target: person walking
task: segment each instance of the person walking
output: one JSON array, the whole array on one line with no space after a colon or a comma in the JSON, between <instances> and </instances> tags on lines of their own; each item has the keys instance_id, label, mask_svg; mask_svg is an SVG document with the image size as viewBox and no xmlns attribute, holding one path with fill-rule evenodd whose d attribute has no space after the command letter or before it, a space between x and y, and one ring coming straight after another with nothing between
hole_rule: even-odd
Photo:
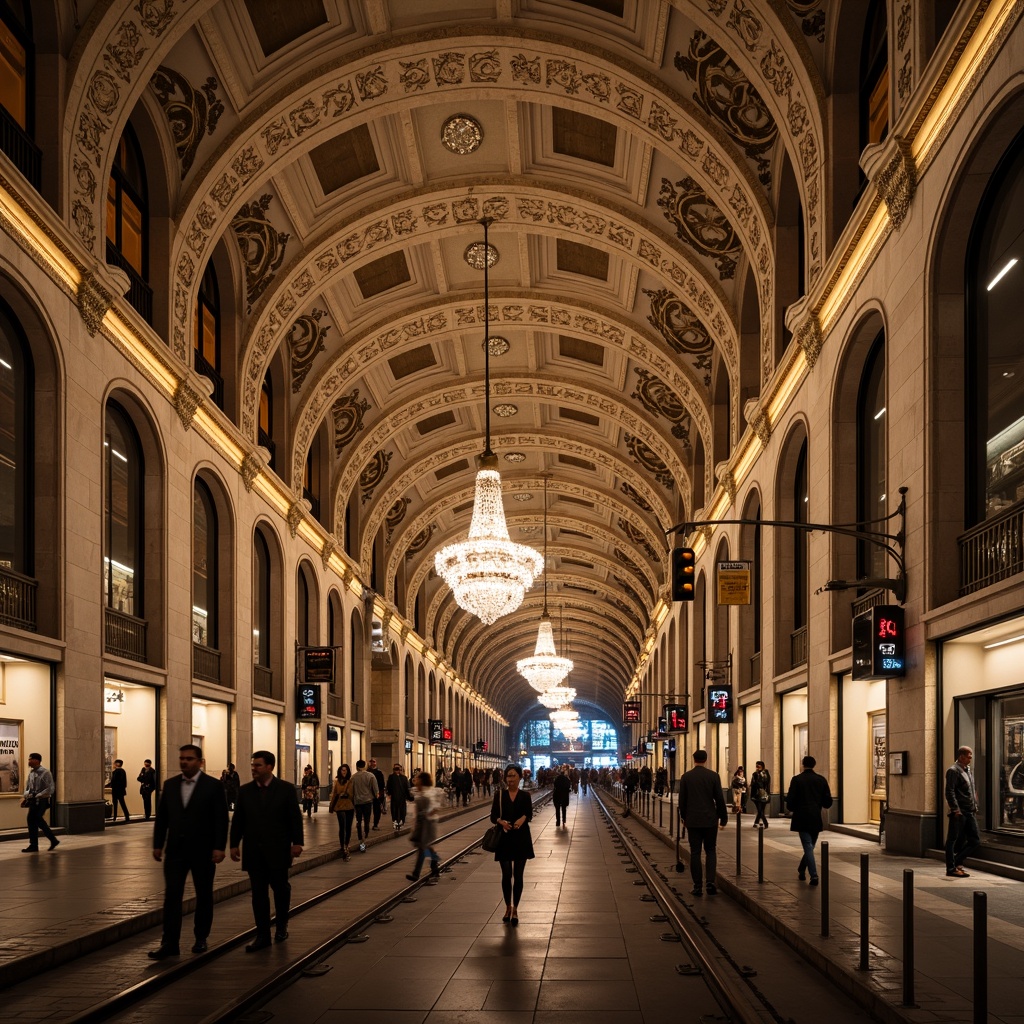
<instances>
[{"instance_id":1,"label":"person walking","mask_svg":"<svg viewBox=\"0 0 1024 1024\"><path fill-rule=\"evenodd\" d=\"M634 794L639 784L639 772L630 765L624 771L622 779L626 796L626 808L623 813L623 817L628 817L631 812Z\"/></svg>"},{"instance_id":2,"label":"person walking","mask_svg":"<svg viewBox=\"0 0 1024 1024\"><path fill-rule=\"evenodd\" d=\"M137 777L140 787L140 793L143 803L145 820L150 820L152 813L152 794L156 788L156 774L150 759L145 759L143 767Z\"/></svg>"},{"instance_id":3,"label":"person walking","mask_svg":"<svg viewBox=\"0 0 1024 1024\"><path fill-rule=\"evenodd\" d=\"M802 759L802 772L792 778L786 797L786 808L792 812L790 830L798 833L803 847L803 855L798 867L798 878L805 881L805 871L810 877L810 885L816 886L819 882L814 853L814 848L823 825L822 810L832 806L833 800L827 779L814 771L816 760L809 755Z\"/></svg>"},{"instance_id":4,"label":"person walking","mask_svg":"<svg viewBox=\"0 0 1024 1024\"><path fill-rule=\"evenodd\" d=\"M566 824L568 804L570 800L571 782L567 773L562 771L556 774L553 783L553 792L552 803L555 809L556 827Z\"/></svg>"},{"instance_id":5,"label":"person walking","mask_svg":"<svg viewBox=\"0 0 1024 1024\"><path fill-rule=\"evenodd\" d=\"M385 785L386 781L382 770L378 768L376 759L370 758L367 769L377 782L377 792L372 802L373 830L378 830L382 813L386 810L387 798Z\"/></svg>"},{"instance_id":6,"label":"person walking","mask_svg":"<svg viewBox=\"0 0 1024 1024\"><path fill-rule=\"evenodd\" d=\"M407 805L413 798L408 779L405 775L403 766L399 764L394 764L392 773L386 781L386 790L393 822L393 828L397 831L404 825L407 809Z\"/></svg>"},{"instance_id":7,"label":"person walking","mask_svg":"<svg viewBox=\"0 0 1024 1024\"><path fill-rule=\"evenodd\" d=\"M229 809L233 811L235 808L241 783L239 775L233 763L229 763L222 774L221 780L224 787L227 801Z\"/></svg>"},{"instance_id":8,"label":"person walking","mask_svg":"<svg viewBox=\"0 0 1024 1024\"><path fill-rule=\"evenodd\" d=\"M348 764L344 763L339 767L330 798L329 811L338 814L339 842L344 860L348 861L350 856L349 847L355 808L352 795L353 787L351 771Z\"/></svg>"},{"instance_id":9,"label":"person walking","mask_svg":"<svg viewBox=\"0 0 1024 1024\"><path fill-rule=\"evenodd\" d=\"M249 874L256 938L244 948L250 954L271 945L271 923L269 890L273 890L275 910L275 942L284 941L288 936L287 926L291 891L288 875L292 861L301 855L304 842L303 822L294 786L274 776L276 757L271 751L254 751L251 760L252 782L241 787L230 831L231 860L242 862L242 868Z\"/></svg>"},{"instance_id":10,"label":"person walking","mask_svg":"<svg viewBox=\"0 0 1024 1024\"><path fill-rule=\"evenodd\" d=\"M119 805L123 812L125 822L131 821L125 800L127 789L127 775L123 767L123 760L118 759L114 761L110 779L111 799L113 811L112 823L116 823Z\"/></svg>"},{"instance_id":11,"label":"person walking","mask_svg":"<svg viewBox=\"0 0 1024 1024\"><path fill-rule=\"evenodd\" d=\"M54 794L54 784L52 775L49 770L42 767L42 755L36 752L29 754L28 761L29 769L21 806L27 809L27 826L30 844L22 852L38 852L38 835L41 830L50 843L49 850L54 850L60 843L44 818Z\"/></svg>"},{"instance_id":12,"label":"person walking","mask_svg":"<svg viewBox=\"0 0 1024 1024\"><path fill-rule=\"evenodd\" d=\"M732 793L733 803L733 814L745 813L746 809L746 804L748 784L746 779L744 766L738 766L730 784Z\"/></svg>"},{"instance_id":13,"label":"person walking","mask_svg":"<svg viewBox=\"0 0 1024 1024\"><path fill-rule=\"evenodd\" d=\"M154 824L152 851L154 860L163 863L165 887L161 944L147 954L150 959L158 960L178 955L182 920L182 902L186 879L191 874L196 897L196 904L193 922L194 940L192 953L205 953L213 919L213 890L216 866L224 860L228 833L228 810L223 786L215 779L201 771L202 751L197 745L187 744L179 748L179 774L165 781Z\"/></svg>"},{"instance_id":14,"label":"person walking","mask_svg":"<svg viewBox=\"0 0 1024 1024\"><path fill-rule=\"evenodd\" d=\"M501 883L506 909L502 922L518 927L518 906L522 896L525 862L535 857L529 823L533 815L532 798L522 787L523 771L518 765L509 765L504 772L505 790L498 790L494 797L490 817L491 823L500 825L503 832L493 859L501 864L502 879Z\"/></svg>"},{"instance_id":15,"label":"person walking","mask_svg":"<svg viewBox=\"0 0 1024 1024\"><path fill-rule=\"evenodd\" d=\"M957 752L957 760L946 770L945 783L945 797L949 812L949 819L945 849L946 877L963 878L969 877L963 866L965 859L976 851L981 842L977 822L978 799L971 764L973 757L973 749L962 745Z\"/></svg>"},{"instance_id":16,"label":"person walking","mask_svg":"<svg viewBox=\"0 0 1024 1024\"><path fill-rule=\"evenodd\" d=\"M439 876L439 858L434 848L437 837L437 809L436 792L429 772L421 771L415 776L412 797L416 814L416 819L410 839L417 847L417 858L412 872L406 876L409 881L418 881L425 858L429 855L431 862L430 875L435 878Z\"/></svg>"},{"instance_id":17,"label":"person walking","mask_svg":"<svg viewBox=\"0 0 1024 1024\"><path fill-rule=\"evenodd\" d=\"M765 814L765 809L771 797L771 777L765 766L765 762L758 760L755 769L750 781L750 793L755 805L756 811L753 828L762 827L767 828L769 824Z\"/></svg>"},{"instance_id":18,"label":"person walking","mask_svg":"<svg viewBox=\"0 0 1024 1024\"><path fill-rule=\"evenodd\" d=\"M301 782L302 802L302 810L310 819L317 807L320 782L319 777L310 765L306 765Z\"/></svg>"},{"instance_id":19,"label":"person walking","mask_svg":"<svg viewBox=\"0 0 1024 1024\"><path fill-rule=\"evenodd\" d=\"M360 853L366 851L366 841L369 837L371 815L378 798L378 786L376 777L367 770L366 762L361 759L356 762L356 772L353 778L352 798L354 803L357 832Z\"/></svg>"},{"instance_id":20,"label":"person walking","mask_svg":"<svg viewBox=\"0 0 1024 1024\"><path fill-rule=\"evenodd\" d=\"M691 895L702 896L704 889L710 897L717 894L717 832L726 827L728 819L721 781L717 773L706 767L707 752L701 748L693 752L694 767L682 775L679 785L679 817L686 831L690 849L690 872L693 885ZM706 860L702 868L701 860L702 849Z\"/></svg>"}]
</instances>

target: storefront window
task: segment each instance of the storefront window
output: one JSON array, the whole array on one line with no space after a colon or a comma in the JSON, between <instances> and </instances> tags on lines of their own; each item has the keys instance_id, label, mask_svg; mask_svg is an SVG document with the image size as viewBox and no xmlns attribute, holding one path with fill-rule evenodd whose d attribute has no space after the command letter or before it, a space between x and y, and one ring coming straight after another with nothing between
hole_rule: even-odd
<instances>
[{"instance_id":1,"label":"storefront window","mask_svg":"<svg viewBox=\"0 0 1024 1024\"><path fill-rule=\"evenodd\" d=\"M105 551L104 556L104 587L106 607L127 615L142 618L142 557L143 487L144 468L137 435L127 415L121 407L112 402L107 405L105 421L104 458L105 475L104 502Z\"/></svg>"},{"instance_id":2,"label":"storefront window","mask_svg":"<svg viewBox=\"0 0 1024 1024\"><path fill-rule=\"evenodd\" d=\"M858 520L862 523L878 523L887 513L885 358L884 335L880 333L872 346L865 364L858 398L857 419L857 488ZM886 576L887 552L878 544L860 542L858 553L858 577L882 578Z\"/></svg>"},{"instance_id":3,"label":"storefront window","mask_svg":"<svg viewBox=\"0 0 1024 1024\"><path fill-rule=\"evenodd\" d=\"M31 521L27 507L31 464L29 426L31 420L32 382L31 365L26 348L12 320L0 306L0 569L9 569L27 575L31 574L29 533Z\"/></svg>"},{"instance_id":4,"label":"storefront window","mask_svg":"<svg viewBox=\"0 0 1024 1024\"><path fill-rule=\"evenodd\" d=\"M1024 833L1024 693L1000 699L996 703L996 720L1000 733L1001 754L1000 771L1000 803L999 824L1001 828Z\"/></svg>"}]
</instances>

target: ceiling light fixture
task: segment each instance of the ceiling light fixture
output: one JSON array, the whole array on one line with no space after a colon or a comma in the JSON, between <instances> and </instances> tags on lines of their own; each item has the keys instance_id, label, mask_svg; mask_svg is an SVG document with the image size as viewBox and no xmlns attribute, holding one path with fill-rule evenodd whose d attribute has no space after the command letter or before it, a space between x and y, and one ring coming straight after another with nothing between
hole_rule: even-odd
<instances>
[{"instance_id":1,"label":"ceiling light fixture","mask_svg":"<svg viewBox=\"0 0 1024 1024\"><path fill-rule=\"evenodd\" d=\"M442 125L441 138L443 145L452 152L458 155L467 155L479 148L482 142L483 134L482 127L477 120L466 114L456 114L446 119Z\"/></svg>"},{"instance_id":2,"label":"ceiling light fixture","mask_svg":"<svg viewBox=\"0 0 1024 1024\"><path fill-rule=\"evenodd\" d=\"M574 687L560 686L556 686L540 694L538 698L538 702L548 709L554 710L569 704L575 699L577 692Z\"/></svg>"},{"instance_id":3,"label":"ceiling light fixture","mask_svg":"<svg viewBox=\"0 0 1024 1024\"><path fill-rule=\"evenodd\" d=\"M521 659L517 662L517 671L524 676L533 688L542 693L560 685L573 668L573 662L567 658L559 657L555 648L552 627L547 604L547 571L544 573L544 604L533 657ZM547 483L549 474L544 472L544 564L547 564Z\"/></svg>"},{"instance_id":4,"label":"ceiling light fixture","mask_svg":"<svg viewBox=\"0 0 1024 1024\"><path fill-rule=\"evenodd\" d=\"M435 569L452 590L457 605L488 625L518 608L536 576L543 572L544 560L534 549L510 541L503 507L501 480L490 442L489 307L489 288L488 269L497 262L498 252L488 244L488 230L491 220L486 218L481 221L484 229L484 241L467 248L465 257L470 266L477 266L470 258L479 259L479 269L484 270L485 448L478 460L473 513L467 540L446 546L435 556Z\"/></svg>"},{"instance_id":5,"label":"ceiling light fixture","mask_svg":"<svg viewBox=\"0 0 1024 1024\"><path fill-rule=\"evenodd\" d=\"M499 357L507 353L510 349L510 343L507 338L500 336L494 336L489 339L488 349L491 356Z\"/></svg>"}]
</instances>

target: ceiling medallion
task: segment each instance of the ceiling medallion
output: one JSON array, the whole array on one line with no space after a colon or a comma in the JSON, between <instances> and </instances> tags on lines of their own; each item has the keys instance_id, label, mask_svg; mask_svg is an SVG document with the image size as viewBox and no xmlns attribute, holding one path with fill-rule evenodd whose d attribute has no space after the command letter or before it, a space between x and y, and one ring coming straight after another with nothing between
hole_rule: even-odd
<instances>
[{"instance_id":1,"label":"ceiling medallion","mask_svg":"<svg viewBox=\"0 0 1024 1024\"><path fill-rule=\"evenodd\" d=\"M508 418L518 414L518 408L515 404L509 403L501 403L493 407L494 414L502 418Z\"/></svg>"},{"instance_id":2,"label":"ceiling medallion","mask_svg":"<svg viewBox=\"0 0 1024 1024\"><path fill-rule=\"evenodd\" d=\"M507 353L510 348L510 344L507 338L500 336L492 336L489 340L489 355L496 357L501 356Z\"/></svg>"},{"instance_id":3,"label":"ceiling medallion","mask_svg":"<svg viewBox=\"0 0 1024 1024\"><path fill-rule=\"evenodd\" d=\"M489 297L487 269L494 261L484 259L484 254L498 253L486 244L490 220L483 219L484 241L480 250L481 267L484 271L485 424L485 445L479 461L472 518L467 540L444 547L435 557L435 570L451 589L458 606L478 618L487 625L516 610L545 565L540 553L529 547L511 541L503 508L501 479L497 469L497 458L491 449L489 399Z\"/></svg>"},{"instance_id":4,"label":"ceiling medallion","mask_svg":"<svg viewBox=\"0 0 1024 1024\"><path fill-rule=\"evenodd\" d=\"M483 132L480 123L470 116L465 114L457 114L446 119L442 126L441 135L441 140L444 146L452 152L458 155L467 155L478 149L482 142Z\"/></svg>"},{"instance_id":5,"label":"ceiling medallion","mask_svg":"<svg viewBox=\"0 0 1024 1024\"><path fill-rule=\"evenodd\" d=\"M525 503L533 500L533 496L532 493L524 492L520 492L513 495L513 500Z\"/></svg>"},{"instance_id":6,"label":"ceiling medallion","mask_svg":"<svg viewBox=\"0 0 1024 1024\"><path fill-rule=\"evenodd\" d=\"M523 463L526 459L526 454L518 451L512 451L514 452L509 452L504 455L505 460L511 463Z\"/></svg>"},{"instance_id":7,"label":"ceiling medallion","mask_svg":"<svg viewBox=\"0 0 1024 1024\"><path fill-rule=\"evenodd\" d=\"M499 261L500 255L497 249L486 242L475 242L466 247L464 254L465 262L474 270L484 270L494 266Z\"/></svg>"}]
</instances>

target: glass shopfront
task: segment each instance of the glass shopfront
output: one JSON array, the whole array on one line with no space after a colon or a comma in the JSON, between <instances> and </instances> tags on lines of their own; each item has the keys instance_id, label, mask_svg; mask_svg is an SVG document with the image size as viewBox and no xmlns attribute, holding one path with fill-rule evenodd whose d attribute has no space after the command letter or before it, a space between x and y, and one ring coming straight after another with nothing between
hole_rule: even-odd
<instances>
[{"instance_id":1,"label":"glass shopfront","mask_svg":"<svg viewBox=\"0 0 1024 1024\"><path fill-rule=\"evenodd\" d=\"M219 781L222 772L231 761L230 730L231 726L230 705L224 702L195 697L192 701L192 741L203 749L203 771ZM165 776L173 774L177 768L177 751L171 751L168 755L174 762L166 767ZM244 766L240 774L244 777Z\"/></svg>"},{"instance_id":2,"label":"glass shopfront","mask_svg":"<svg viewBox=\"0 0 1024 1024\"><path fill-rule=\"evenodd\" d=\"M47 663L36 662L0 652L0 829L24 828L27 813L19 805L25 788L29 752L40 752L43 757L43 766L51 770L56 780L57 774L51 743L52 723L52 667Z\"/></svg>"},{"instance_id":3,"label":"glass shopfront","mask_svg":"<svg viewBox=\"0 0 1024 1024\"><path fill-rule=\"evenodd\" d=\"M114 760L121 759L128 778L126 802L130 816L143 816L143 804L136 779L146 759L150 759L159 772L158 751L157 690L151 686L110 678L104 678L103 768L103 793L106 800L110 799L109 781Z\"/></svg>"},{"instance_id":4,"label":"glass shopfront","mask_svg":"<svg viewBox=\"0 0 1024 1024\"><path fill-rule=\"evenodd\" d=\"M886 680L855 680L848 674L840 677L841 722L841 794L842 820L847 823L879 823L882 806L887 798L887 753Z\"/></svg>"},{"instance_id":5,"label":"glass shopfront","mask_svg":"<svg viewBox=\"0 0 1024 1024\"><path fill-rule=\"evenodd\" d=\"M252 751L247 752L243 759L247 764L251 757L252 752L258 750L265 750L273 753L278 762L280 762L279 739L279 726L280 716L272 713L257 711L253 711L252 720ZM279 765L275 775L281 770Z\"/></svg>"},{"instance_id":6,"label":"glass shopfront","mask_svg":"<svg viewBox=\"0 0 1024 1024\"><path fill-rule=\"evenodd\" d=\"M802 771L802 758L809 753L808 709L808 697L807 686L781 695L780 737L781 755L780 771L777 786L780 793L785 794L791 778Z\"/></svg>"}]
</instances>

